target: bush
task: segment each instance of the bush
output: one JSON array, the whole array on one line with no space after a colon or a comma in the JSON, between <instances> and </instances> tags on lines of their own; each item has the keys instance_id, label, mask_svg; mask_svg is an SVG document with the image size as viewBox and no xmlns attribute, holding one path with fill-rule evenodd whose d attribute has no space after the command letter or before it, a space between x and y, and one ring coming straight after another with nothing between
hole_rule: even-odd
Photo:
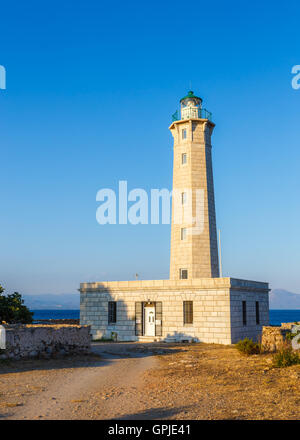
<instances>
[{"instance_id":1,"label":"bush","mask_svg":"<svg viewBox=\"0 0 300 440\"><path fill-rule=\"evenodd\" d=\"M27 324L32 323L33 317L33 313L24 305L24 301L19 293L15 292L12 294L4 295L4 290L0 284L0 324L2 320L8 323L18 323Z\"/></svg>"},{"instance_id":2,"label":"bush","mask_svg":"<svg viewBox=\"0 0 300 440\"><path fill-rule=\"evenodd\" d=\"M278 368L291 366L292 365L300 364L300 357L299 353L294 351L291 347L282 347L278 352L273 355L273 366Z\"/></svg>"},{"instance_id":3,"label":"bush","mask_svg":"<svg viewBox=\"0 0 300 440\"><path fill-rule=\"evenodd\" d=\"M248 355L258 354L261 352L261 348L260 344L255 342L252 339L246 338L244 340L240 340L236 345L236 348L242 353Z\"/></svg>"}]
</instances>

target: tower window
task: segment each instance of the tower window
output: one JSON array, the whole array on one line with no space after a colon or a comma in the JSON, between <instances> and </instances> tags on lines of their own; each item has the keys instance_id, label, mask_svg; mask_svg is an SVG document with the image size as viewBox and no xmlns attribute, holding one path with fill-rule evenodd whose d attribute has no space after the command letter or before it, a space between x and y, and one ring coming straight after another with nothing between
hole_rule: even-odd
<instances>
[{"instance_id":1,"label":"tower window","mask_svg":"<svg viewBox=\"0 0 300 440\"><path fill-rule=\"evenodd\" d=\"M183 312L184 324L193 324L193 301L184 301L183 304Z\"/></svg>"},{"instance_id":2,"label":"tower window","mask_svg":"<svg viewBox=\"0 0 300 440\"><path fill-rule=\"evenodd\" d=\"M256 324L259 325L260 323L260 314L259 307L259 303L260 302L256 301Z\"/></svg>"},{"instance_id":3,"label":"tower window","mask_svg":"<svg viewBox=\"0 0 300 440\"><path fill-rule=\"evenodd\" d=\"M117 303L114 301L109 301L108 304L108 324L111 324L116 323L117 317Z\"/></svg>"},{"instance_id":4,"label":"tower window","mask_svg":"<svg viewBox=\"0 0 300 440\"><path fill-rule=\"evenodd\" d=\"M187 137L187 131L188 130L184 129L182 131L182 139L186 139Z\"/></svg>"},{"instance_id":5,"label":"tower window","mask_svg":"<svg viewBox=\"0 0 300 440\"><path fill-rule=\"evenodd\" d=\"M242 314L243 322L243 326L246 326L247 324L247 314L246 301L242 301Z\"/></svg>"},{"instance_id":6,"label":"tower window","mask_svg":"<svg viewBox=\"0 0 300 440\"><path fill-rule=\"evenodd\" d=\"M187 163L187 155L188 154L184 153L182 155L182 163L183 165Z\"/></svg>"},{"instance_id":7,"label":"tower window","mask_svg":"<svg viewBox=\"0 0 300 440\"><path fill-rule=\"evenodd\" d=\"M185 205L187 201L187 193L183 192L181 195L181 199L182 205Z\"/></svg>"},{"instance_id":8,"label":"tower window","mask_svg":"<svg viewBox=\"0 0 300 440\"><path fill-rule=\"evenodd\" d=\"M187 228L181 228L181 240L186 240L187 232Z\"/></svg>"},{"instance_id":9,"label":"tower window","mask_svg":"<svg viewBox=\"0 0 300 440\"><path fill-rule=\"evenodd\" d=\"M180 279L188 279L188 270L186 269L180 269Z\"/></svg>"}]
</instances>

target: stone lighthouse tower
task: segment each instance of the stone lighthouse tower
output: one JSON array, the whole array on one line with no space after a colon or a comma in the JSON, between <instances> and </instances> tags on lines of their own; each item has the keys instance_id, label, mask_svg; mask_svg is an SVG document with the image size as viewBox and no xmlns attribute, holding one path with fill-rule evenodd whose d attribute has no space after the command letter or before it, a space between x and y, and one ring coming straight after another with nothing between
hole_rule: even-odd
<instances>
[{"instance_id":1,"label":"stone lighthouse tower","mask_svg":"<svg viewBox=\"0 0 300 440\"><path fill-rule=\"evenodd\" d=\"M216 224L211 147L211 136L215 125L211 121L211 113L202 108L202 99L196 96L191 90L180 102L181 108L180 118L176 116L170 128L174 141L173 184L172 211L171 244L170 271L170 279L189 279L219 277L219 269Z\"/></svg>"}]
</instances>

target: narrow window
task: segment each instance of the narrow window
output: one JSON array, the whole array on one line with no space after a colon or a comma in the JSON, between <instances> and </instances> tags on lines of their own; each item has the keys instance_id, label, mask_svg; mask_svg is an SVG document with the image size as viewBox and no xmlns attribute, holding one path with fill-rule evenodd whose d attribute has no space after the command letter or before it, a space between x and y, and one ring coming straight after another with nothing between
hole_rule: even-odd
<instances>
[{"instance_id":1,"label":"narrow window","mask_svg":"<svg viewBox=\"0 0 300 440\"><path fill-rule=\"evenodd\" d=\"M182 205L186 204L187 200L187 193L185 192L184 191L181 195L181 199Z\"/></svg>"},{"instance_id":2,"label":"narrow window","mask_svg":"<svg viewBox=\"0 0 300 440\"><path fill-rule=\"evenodd\" d=\"M181 228L181 240L186 240L187 230L186 228Z\"/></svg>"},{"instance_id":3,"label":"narrow window","mask_svg":"<svg viewBox=\"0 0 300 440\"><path fill-rule=\"evenodd\" d=\"M117 303L115 301L111 301L109 302L108 303L108 324L116 323L117 313Z\"/></svg>"},{"instance_id":4,"label":"narrow window","mask_svg":"<svg viewBox=\"0 0 300 440\"><path fill-rule=\"evenodd\" d=\"M247 314L246 305L246 301L242 301L242 308L243 322L243 326L246 326L247 324Z\"/></svg>"},{"instance_id":5,"label":"narrow window","mask_svg":"<svg viewBox=\"0 0 300 440\"><path fill-rule=\"evenodd\" d=\"M186 269L180 269L180 279L188 279L188 270Z\"/></svg>"},{"instance_id":6,"label":"narrow window","mask_svg":"<svg viewBox=\"0 0 300 440\"><path fill-rule=\"evenodd\" d=\"M256 301L256 324L259 325L260 323L260 314L259 307L259 303L260 302Z\"/></svg>"},{"instance_id":7,"label":"narrow window","mask_svg":"<svg viewBox=\"0 0 300 440\"><path fill-rule=\"evenodd\" d=\"M184 324L193 324L193 302L191 301L184 301L183 304L183 308Z\"/></svg>"},{"instance_id":8,"label":"narrow window","mask_svg":"<svg viewBox=\"0 0 300 440\"><path fill-rule=\"evenodd\" d=\"M184 129L182 131L182 139L186 139L187 137L187 131L188 130Z\"/></svg>"},{"instance_id":9,"label":"narrow window","mask_svg":"<svg viewBox=\"0 0 300 440\"><path fill-rule=\"evenodd\" d=\"M188 154L184 153L182 155L182 163L183 165L187 163L187 155Z\"/></svg>"}]
</instances>

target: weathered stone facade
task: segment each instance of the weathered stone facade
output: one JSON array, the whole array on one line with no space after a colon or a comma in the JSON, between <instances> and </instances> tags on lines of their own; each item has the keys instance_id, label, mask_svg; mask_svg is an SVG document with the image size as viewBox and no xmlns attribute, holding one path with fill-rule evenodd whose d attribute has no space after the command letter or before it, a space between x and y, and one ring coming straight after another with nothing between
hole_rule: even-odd
<instances>
[{"instance_id":1,"label":"weathered stone facade","mask_svg":"<svg viewBox=\"0 0 300 440\"><path fill-rule=\"evenodd\" d=\"M89 353L90 349L90 345L91 339L89 326L69 325L4 325L5 331L5 350L0 350L0 359L15 359L31 357L49 357L57 355Z\"/></svg>"},{"instance_id":2,"label":"weathered stone facade","mask_svg":"<svg viewBox=\"0 0 300 440\"><path fill-rule=\"evenodd\" d=\"M107 338L111 337L112 332L117 334L117 339L123 341L132 341L145 340L144 334L137 334L137 304L150 302L161 305L159 320L155 326L160 330L158 335L156 331L155 339L170 341L192 340L212 343L231 344L246 336L257 339L261 333L262 325L269 324L268 284L227 278L208 278L189 280L165 280L89 283L82 283L80 289L81 294L80 317L81 323L91 325L91 331L93 339ZM193 324L183 324L183 301L193 301ZM116 323L108 324L108 302L116 302ZM242 304L246 300L246 325L243 324L243 317ZM259 302L259 324L256 324L256 302Z\"/></svg>"},{"instance_id":3,"label":"weathered stone facade","mask_svg":"<svg viewBox=\"0 0 300 440\"><path fill-rule=\"evenodd\" d=\"M219 277L219 267L215 208L211 147L211 137L214 124L207 119L190 119L173 122L170 129L174 138L173 185L173 191L179 199L176 204L173 195L172 212L171 246L170 267L170 279L180 279L180 270L184 268L188 271L188 278L196 278ZM188 233L183 241L180 230L185 227L189 232L195 225L184 219L184 212L188 212L189 203L193 219L197 215L200 223L198 232L194 234ZM185 193L187 198L185 205L181 206L180 194ZM186 163L182 163L182 154L186 154ZM176 217L182 216L182 222L176 222ZM197 200L197 193L200 189L199 200ZM184 129L186 137L181 136Z\"/></svg>"}]
</instances>

